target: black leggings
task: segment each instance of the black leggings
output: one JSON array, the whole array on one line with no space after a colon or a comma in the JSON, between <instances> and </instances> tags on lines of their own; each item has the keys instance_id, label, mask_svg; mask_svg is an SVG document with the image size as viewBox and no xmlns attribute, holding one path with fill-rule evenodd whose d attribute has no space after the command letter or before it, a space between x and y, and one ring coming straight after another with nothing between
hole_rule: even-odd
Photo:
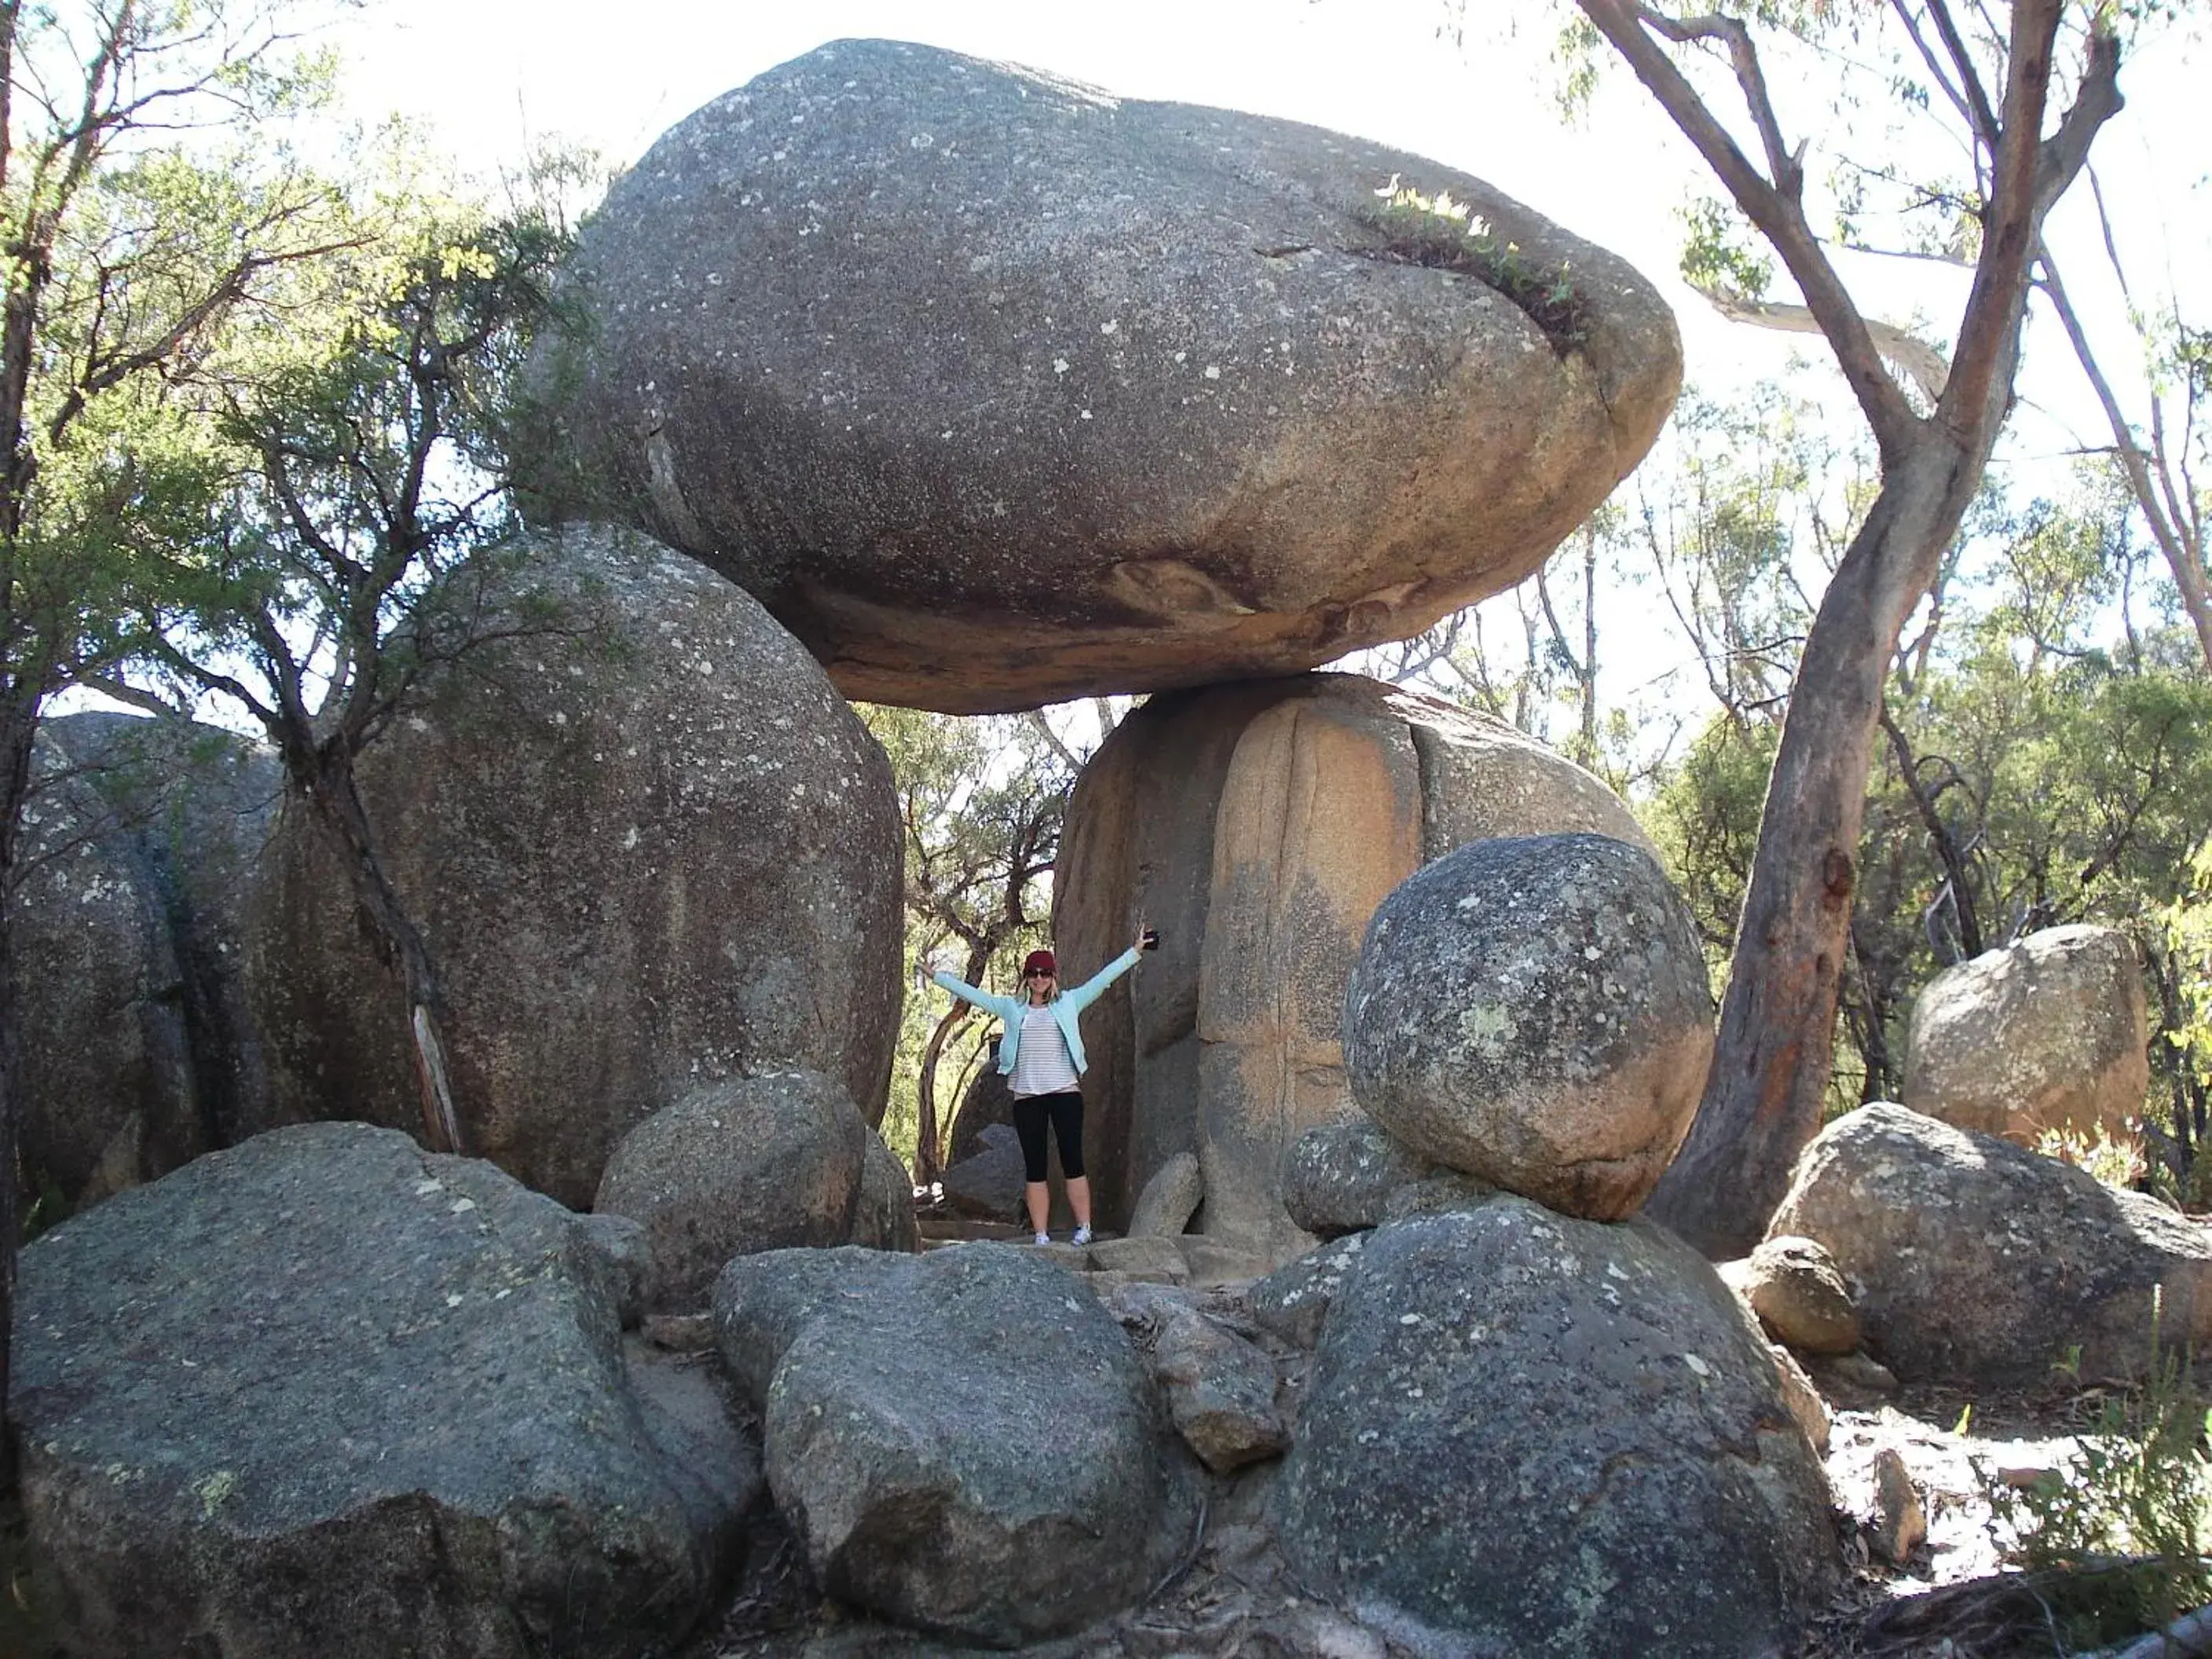
<instances>
[{"instance_id":1,"label":"black leggings","mask_svg":"<svg viewBox=\"0 0 2212 1659\"><path fill-rule=\"evenodd\" d=\"M1049 1095L1018 1097L1013 1100L1013 1121L1024 1156L1026 1182L1041 1184L1048 1179L1047 1119L1058 1142L1064 1176L1071 1179L1085 1176L1082 1134L1084 1102L1079 1092L1071 1091Z\"/></svg>"}]
</instances>

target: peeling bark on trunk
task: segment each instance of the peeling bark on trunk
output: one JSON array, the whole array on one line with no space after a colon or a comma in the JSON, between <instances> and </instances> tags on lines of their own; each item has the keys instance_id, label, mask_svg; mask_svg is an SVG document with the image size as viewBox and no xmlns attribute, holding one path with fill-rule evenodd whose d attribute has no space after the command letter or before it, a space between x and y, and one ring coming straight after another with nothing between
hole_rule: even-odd
<instances>
[{"instance_id":1,"label":"peeling bark on trunk","mask_svg":"<svg viewBox=\"0 0 2212 1659\"><path fill-rule=\"evenodd\" d=\"M435 1152L465 1152L447 1063L442 1026L442 994L426 944L404 908L376 851L372 829L348 761L325 764L307 789L307 796L343 856L354 895L394 958L400 973L410 1046L416 1073L426 1143Z\"/></svg>"}]
</instances>

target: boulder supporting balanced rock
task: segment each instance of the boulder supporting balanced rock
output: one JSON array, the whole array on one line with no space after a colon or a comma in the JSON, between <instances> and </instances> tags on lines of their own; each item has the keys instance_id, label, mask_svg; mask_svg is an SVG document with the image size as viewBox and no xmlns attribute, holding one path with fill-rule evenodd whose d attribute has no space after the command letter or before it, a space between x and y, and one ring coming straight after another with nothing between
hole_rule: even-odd
<instances>
[{"instance_id":1,"label":"boulder supporting balanced rock","mask_svg":"<svg viewBox=\"0 0 2212 1659\"><path fill-rule=\"evenodd\" d=\"M1528 574L1639 460L1673 405L1681 363L1672 315L1630 268L1463 173L1341 134L1230 111L1127 100L1045 75L907 43L840 40L774 70L687 117L617 182L582 234L573 284L597 325L572 361L541 366L554 410L524 469L552 512L612 510L742 581L815 651L850 696L956 712L1017 709L1096 691L1142 691L1310 668L1361 646L1402 637ZM1571 316L1547 324L1473 258L1438 269L1419 242L1361 216L1393 179L1468 205L1521 264L1569 285Z\"/></svg>"},{"instance_id":2,"label":"boulder supporting balanced rock","mask_svg":"<svg viewBox=\"0 0 2212 1659\"><path fill-rule=\"evenodd\" d=\"M10 1409L21 1441L23 1500L32 1546L49 1565L74 1653L100 1658L206 1651L245 1659L366 1659L394 1653L635 1655L644 1644L672 1644L708 1602L738 1540L738 1517L759 1490L758 1468L727 1417L690 1381L626 1358L618 1328L619 1274L574 1215L482 1162L427 1155L400 1133L356 1124L319 1124L274 1131L111 1200L43 1236L22 1253Z\"/></svg>"},{"instance_id":3,"label":"boulder supporting balanced rock","mask_svg":"<svg viewBox=\"0 0 2212 1659\"><path fill-rule=\"evenodd\" d=\"M761 1407L767 1480L822 1586L838 1599L907 1626L967 1642L1006 1647L1067 1633L1140 1599L1163 1560L1186 1544L1194 1515L1151 1379L1120 1325L1078 1281L1013 1246L967 1243L912 1257L851 1249L774 1252L734 1259L716 1284L714 1308L721 1354L742 1388Z\"/></svg>"},{"instance_id":4,"label":"boulder supporting balanced rock","mask_svg":"<svg viewBox=\"0 0 2212 1659\"><path fill-rule=\"evenodd\" d=\"M650 1265L644 1292L647 1307L658 1313L703 1309L723 1264L736 1255L773 1249L854 1243L868 1145L874 1137L840 1084L816 1072L774 1073L708 1084L634 1127L617 1145L600 1179L593 1206L597 1212L630 1218L646 1228Z\"/></svg>"},{"instance_id":5,"label":"boulder supporting balanced rock","mask_svg":"<svg viewBox=\"0 0 2212 1659\"><path fill-rule=\"evenodd\" d=\"M1397 1141L1357 1106L1346 1106L1326 1121L1305 1132L1291 1147L1284 1171L1284 1194L1286 1211L1297 1227L1326 1240L1382 1224L1395 1194L1430 1177L1437 1166Z\"/></svg>"},{"instance_id":6,"label":"boulder supporting balanced rock","mask_svg":"<svg viewBox=\"0 0 2212 1659\"><path fill-rule=\"evenodd\" d=\"M622 1133L705 1081L769 1070L811 1067L836 1078L872 1123L882 1115L899 1000L899 829L895 793L884 754L805 653L744 593L690 560L623 532L574 530L531 544L497 599L518 608L521 635L482 648L361 757L359 780L395 885L427 939L451 1009L446 1032L465 1147L573 1206L586 1206ZM420 1122L411 1060L391 975L362 936L344 874L310 817L288 811L271 851L254 929L253 996L270 1053L280 1119L351 1117L411 1128Z\"/></svg>"},{"instance_id":7,"label":"boulder supporting balanced rock","mask_svg":"<svg viewBox=\"0 0 2212 1659\"><path fill-rule=\"evenodd\" d=\"M2044 1383L2057 1364L2076 1368L2084 1379L2140 1378L2150 1362L2156 1296L2160 1341L2170 1354L2212 1343L2212 1238L2204 1227L2143 1195L2106 1188L2085 1172L1993 1138L1958 1129L1890 1103L1863 1107L1827 1126L1801 1156L1791 1188L1770 1225L1770 1236L1799 1235L1819 1242L1859 1291L1858 1309L1869 1347L1904 1382L2004 1387Z\"/></svg>"},{"instance_id":8,"label":"boulder supporting balanced rock","mask_svg":"<svg viewBox=\"0 0 2212 1659\"><path fill-rule=\"evenodd\" d=\"M2131 1135L2149 1083L2146 1000L2136 947L2128 935L2115 927L2079 925L2043 930L1942 972L1923 989L1912 1009L1902 1092L1905 1106L1965 1128L2030 1144L2045 1129L2067 1128L2085 1136L2101 1127L2116 1138Z\"/></svg>"},{"instance_id":9,"label":"boulder supporting balanced rock","mask_svg":"<svg viewBox=\"0 0 2212 1659\"><path fill-rule=\"evenodd\" d=\"M1480 837L1577 829L1642 842L1629 810L1594 777L1500 723L1356 676L1313 675L1156 696L1124 719L1085 768L1070 805L1055 884L1054 939L1073 964L1106 960L1143 921L1159 930L1162 945L1140 972L1086 1012L1086 1151L1101 1219L1119 1226L1144 1182L1177 1152L1197 1153L1206 1185L1202 1232L1283 1261L1313 1243L1283 1207L1285 1160L1301 1134L1350 1107L1340 1051L1345 987L1370 916L1385 895L1426 861Z\"/></svg>"},{"instance_id":10,"label":"boulder supporting balanced rock","mask_svg":"<svg viewBox=\"0 0 2212 1659\"><path fill-rule=\"evenodd\" d=\"M1504 1194L1473 1209L1398 1222L1369 1233L1334 1297L1274 1506L1285 1553L1305 1581L1425 1651L1526 1656L1656 1654L1748 1658L1783 1650L1833 1589L1841 1565L1822 1469L1784 1401L1765 1346L1705 1261L1656 1226L1581 1222Z\"/></svg>"},{"instance_id":11,"label":"boulder supporting balanced rock","mask_svg":"<svg viewBox=\"0 0 2212 1659\"><path fill-rule=\"evenodd\" d=\"M1376 910L1349 985L1344 1012L1345 1055L1353 1096L1382 1128L1420 1155L1571 1214L1609 1221L1633 1213L1664 1171L1695 1112L1713 1048L1713 1009L1705 962L1689 911L1644 848L1595 835L1499 838L1463 846L1404 881Z\"/></svg>"}]
</instances>

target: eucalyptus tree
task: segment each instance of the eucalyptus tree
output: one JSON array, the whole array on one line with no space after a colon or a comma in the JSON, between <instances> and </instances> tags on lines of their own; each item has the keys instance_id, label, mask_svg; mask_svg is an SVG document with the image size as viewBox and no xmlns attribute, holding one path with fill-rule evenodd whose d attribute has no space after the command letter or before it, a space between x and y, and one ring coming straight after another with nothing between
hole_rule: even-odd
<instances>
[{"instance_id":1,"label":"eucalyptus tree","mask_svg":"<svg viewBox=\"0 0 2212 1659\"><path fill-rule=\"evenodd\" d=\"M286 265L326 246L325 192L288 170L264 133L256 152L225 154L224 143L251 125L312 103L327 83L327 62L297 49L298 6L222 0L94 0L64 8L0 3L0 1401L4 1401L17 1221L15 1167L21 1114L16 1018L7 926L35 728L50 696L114 658L138 551L191 513L206 486L206 434L167 394Z\"/></svg>"},{"instance_id":2,"label":"eucalyptus tree","mask_svg":"<svg viewBox=\"0 0 2212 1659\"><path fill-rule=\"evenodd\" d=\"M319 265L297 270L286 321L246 339L200 378L210 417L236 459L234 476L197 536L144 555L154 573L131 665L135 686L177 707L210 694L259 725L281 760L289 799L309 811L340 857L355 900L392 967L419 1086L424 1133L434 1150L465 1151L447 1058L448 1006L429 945L394 884L356 774L359 757L425 691L427 680L492 641L574 623L513 594L503 577L523 555L504 472L519 368L535 335L557 313L550 283L568 236L534 210L496 218L465 206L383 199L369 204L382 226Z\"/></svg>"},{"instance_id":3,"label":"eucalyptus tree","mask_svg":"<svg viewBox=\"0 0 2212 1659\"><path fill-rule=\"evenodd\" d=\"M2070 8L2062 0L2014 0L2008 9L1954 7L1945 0L1892 0L1888 6L1774 3L1693 14L1634 0L1576 0L1581 16L1644 85L1764 243L1765 255L1735 249L1737 271L1778 260L1830 349L1875 441L1881 484L1817 603L1777 748L1706 1091L1686 1141L1654 1197L1652 1212L1711 1253L1740 1253L1759 1237L1826 1100L1858 863L1868 774L1893 655L1972 501L2010 408L2034 261L2048 213L2082 169L2096 133L2118 108L2122 20L2113 7ZM1947 231L1971 250L1972 279L1941 374L1916 380L1900 343L1877 331L1843 278L1828 219L1853 230L1868 217L1863 197L1887 189L1905 204L1958 204ZM1955 149L1915 144L1911 177L1855 173L1850 191L1808 200L1812 138L1787 135L1767 70L1771 51L1813 52L1832 45L1885 63L1884 101L1917 88L1916 112L1949 126ZM1948 152L1965 159L1959 174L1927 181ZM1733 116L1719 113L1723 85L1732 88Z\"/></svg>"},{"instance_id":4,"label":"eucalyptus tree","mask_svg":"<svg viewBox=\"0 0 2212 1659\"><path fill-rule=\"evenodd\" d=\"M1971 515L1971 555L1938 577L1942 604L1927 606L1894 654L1878 719L1882 738L1871 762L1840 993L1841 1030L1828 1106L1895 1097L1902 1083L1904 1018L1918 990L1940 969L2034 928L2089 919L2132 927L2150 948L2161 994L2160 1030L2179 1030L2188 990L2181 957L2161 949L2157 918L2187 888L2190 856L2203 836L2202 801L2212 796L2212 684L2196 668L2194 637L2144 604L2158 561L2109 465L2083 465L2068 491L2014 508L1985 496ZM1717 692L1715 711L1644 811L1717 964L1726 960L1753 866L1762 798L1781 726L1776 718L1745 719ZM2194 1161L2197 1126L2179 1103L2149 1137L2179 1181ZM1776 665L1785 679L1796 672L1795 647L1784 647ZM1711 543L1687 543L1701 559Z\"/></svg>"}]
</instances>

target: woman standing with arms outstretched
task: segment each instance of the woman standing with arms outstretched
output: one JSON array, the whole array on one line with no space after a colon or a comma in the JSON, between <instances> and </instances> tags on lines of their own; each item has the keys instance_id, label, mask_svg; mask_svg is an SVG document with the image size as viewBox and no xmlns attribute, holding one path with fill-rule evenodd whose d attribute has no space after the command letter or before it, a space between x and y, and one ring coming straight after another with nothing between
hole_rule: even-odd
<instances>
[{"instance_id":1,"label":"woman standing with arms outstretched","mask_svg":"<svg viewBox=\"0 0 2212 1659\"><path fill-rule=\"evenodd\" d=\"M1091 1238L1091 1201L1082 1146L1083 1103L1079 1084L1087 1062L1078 1025L1079 1014L1158 943L1157 935L1146 929L1133 945L1077 988L1062 992L1057 981L1055 958L1049 950L1033 951L1022 963L1020 996L997 997L939 969L930 976L937 985L998 1018L1005 1027L998 1054L998 1069L1008 1080L1013 1097L1014 1124L1024 1157L1024 1201L1036 1243L1048 1243L1048 1128L1058 1143L1071 1210L1077 1224L1073 1242L1085 1245Z\"/></svg>"}]
</instances>

